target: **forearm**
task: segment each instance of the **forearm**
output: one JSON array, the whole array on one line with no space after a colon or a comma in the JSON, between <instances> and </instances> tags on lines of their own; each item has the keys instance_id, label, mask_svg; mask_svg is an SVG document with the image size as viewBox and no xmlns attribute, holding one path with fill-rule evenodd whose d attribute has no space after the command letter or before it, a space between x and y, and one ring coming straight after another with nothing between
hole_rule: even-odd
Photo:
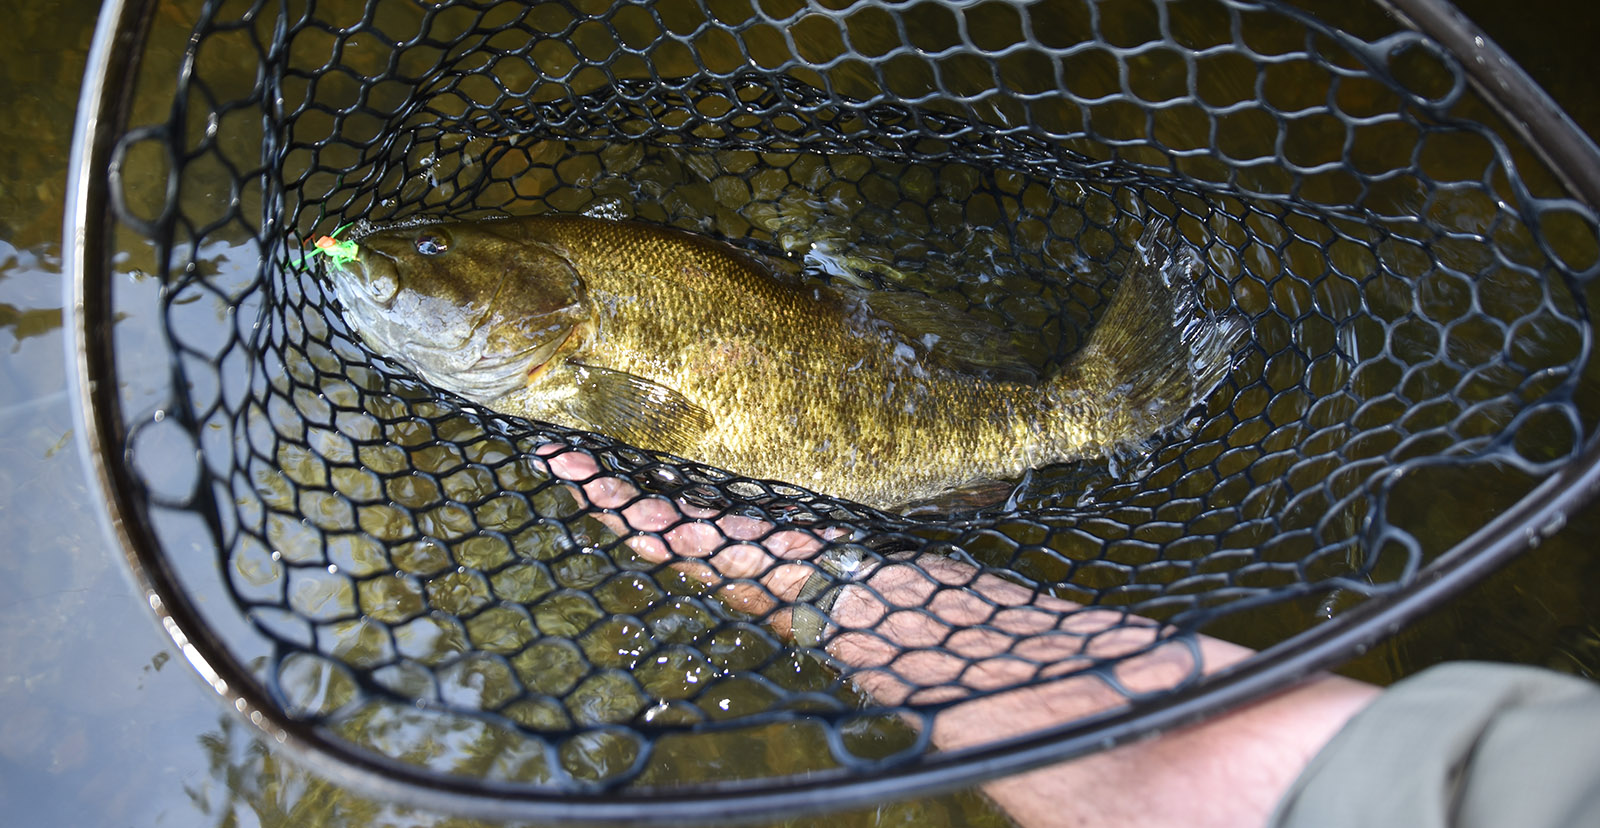
<instances>
[{"instance_id":1,"label":"forearm","mask_svg":"<svg viewBox=\"0 0 1600 828\"><path fill-rule=\"evenodd\" d=\"M1336 676L1324 676L1301 684L1285 692L1191 726L1070 761L986 784L983 789L1022 826L1099 826L1125 828L1155 828L1159 826L1263 826L1274 807L1312 757L1376 692L1373 687ZM1070 720L1036 713L1041 710L1053 713L1078 690L1065 682L1029 691L1019 691L963 705L936 720L933 738L941 749L955 749Z\"/></svg>"},{"instance_id":2,"label":"forearm","mask_svg":"<svg viewBox=\"0 0 1600 828\"><path fill-rule=\"evenodd\" d=\"M1158 624L1111 610L1087 609L1043 595L944 558L926 555L913 566L891 563L873 574L863 587L846 588L831 613L840 630L827 647L864 690L886 704L950 699L1020 684L1037 676L1063 676L1035 686L984 695L947 709L934 720L932 738L941 749L957 749L1036 732L1126 704L1124 695L1082 669L1102 659L1124 657L1113 670L1118 682L1133 694L1168 689L1199 672L1213 672L1249 656L1247 649L1207 637L1159 640ZM1164 735L985 785L985 790L1023 826L1260 825L1309 759L1377 691L1368 685L1324 675L1272 697Z\"/></svg>"},{"instance_id":3,"label":"forearm","mask_svg":"<svg viewBox=\"0 0 1600 828\"><path fill-rule=\"evenodd\" d=\"M1249 656L1249 650L1216 639L1176 637L1159 623L1115 609L1089 608L1048 596L942 556L922 555L913 562L891 562L874 571L862 584L846 587L830 612L837 630L827 643L829 651L842 663L854 668L853 679L887 703L942 701L1014 686L1039 678L1068 677L1088 667L1116 660L1115 676L1132 694L1167 689L1195 673L1197 655L1205 670L1215 670ZM1075 706L1080 714L1096 712L1124 700L1108 687L1102 695L1083 687L1074 691L1091 696Z\"/></svg>"}]
</instances>

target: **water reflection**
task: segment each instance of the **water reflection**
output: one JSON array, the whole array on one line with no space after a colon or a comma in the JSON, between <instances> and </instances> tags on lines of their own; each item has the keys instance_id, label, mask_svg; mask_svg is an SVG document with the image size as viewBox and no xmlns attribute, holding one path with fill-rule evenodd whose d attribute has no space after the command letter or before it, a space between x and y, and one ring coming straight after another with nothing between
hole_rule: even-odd
<instances>
[{"instance_id":1,"label":"water reflection","mask_svg":"<svg viewBox=\"0 0 1600 828\"><path fill-rule=\"evenodd\" d=\"M10 328L14 337L19 343L11 348L14 354L19 348L21 340L36 336L40 336L60 328L62 315L59 309L25 309L4 303L0 303L0 328Z\"/></svg>"},{"instance_id":2,"label":"water reflection","mask_svg":"<svg viewBox=\"0 0 1600 828\"><path fill-rule=\"evenodd\" d=\"M265 747L248 728L231 717L222 717L216 728L199 736L198 743L207 767L184 781L181 788L190 805L191 815L197 812L205 823L222 826L256 825L262 828L390 828L475 828L500 824L440 815L359 796L284 759ZM834 814L827 818L827 824L853 828L864 826L890 826L959 825L983 828L1007 826L1011 823L970 794ZM809 825L814 820L802 819L782 823L788 825ZM600 757L604 753L590 745L589 756Z\"/></svg>"}]
</instances>

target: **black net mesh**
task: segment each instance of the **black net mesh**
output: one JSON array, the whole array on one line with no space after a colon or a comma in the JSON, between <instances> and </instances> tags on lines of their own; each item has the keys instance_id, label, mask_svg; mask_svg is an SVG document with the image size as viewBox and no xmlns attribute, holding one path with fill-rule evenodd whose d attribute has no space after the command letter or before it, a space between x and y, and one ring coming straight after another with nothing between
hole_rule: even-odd
<instances>
[{"instance_id":1,"label":"black net mesh","mask_svg":"<svg viewBox=\"0 0 1600 828\"><path fill-rule=\"evenodd\" d=\"M1125 663L1208 631L1284 652L1330 617L1412 590L1434 561L1581 453L1596 427L1585 288L1595 269L1595 217L1504 131L1443 48L1368 9L1341 11L1347 32L1290 5L1250 1L926 3L676 0L643 3L205 2L180 56L175 94L158 49L163 15L146 51L147 100L111 157L119 265L154 275L119 287L119 305L157 321L148 338L120 329L120 373L147 378L124 391L125 466L169 567L274 702L265 714L427 771L563 795L647 795L688 785L858 778L934 763L929 722L964 699L1077 673L1151 711L1175 697L1120 682ZM1250 329L1226 379L1181 427L1113 456L1037 469L1004 505L914 518L834 499L807 481L757 481L589 434L500 415L433 388L360 343L303 246L346 222L555 214L646 220L714 237L783 262L803 278L927 294L1024 337L1027 359L1046 372L1074 353L1106 307L1144 226L1164 217L1204 263L1203 303ZM809 554L847 546L873 559L953 562L958 577L904 610L932 613L941 593L973 592L980 573L1054 600L1046 650L1024 648L994 603L921 648L938 669L903 659L864 665L826 640L805 647L780 634L793 601L731 600L704 573L639 554L640 538L670 541L677 524L765 544L793 537ZM584 496L572 481L635 486L613 504ZM551 476L560 452L581 453L580 475ZM666 524L636 519L638 503L677 510ZM1003 639L986 651L962 636L977 630ZM765 569L734 584L760 593Z\"/></svg>"}]
</instances>

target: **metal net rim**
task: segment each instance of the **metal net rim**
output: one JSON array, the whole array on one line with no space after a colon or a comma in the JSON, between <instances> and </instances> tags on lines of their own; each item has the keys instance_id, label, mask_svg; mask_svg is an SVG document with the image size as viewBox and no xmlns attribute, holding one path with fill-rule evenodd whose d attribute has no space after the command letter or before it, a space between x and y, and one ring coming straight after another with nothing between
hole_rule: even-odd
<instances>
[{"instance_id":1,"label":"metal net rim","mask_svg":"<svg viewBox=\"0 0 1600 828\"><path fill-rule=\"evenodd\" d=\"M952 789L1069 759L1193 721L1250 701L1363 651L1561 528L1566 516L1600 494L1600 441L1591 441L1584 451L1508 509L1425 566L1409 584L1370 598L1358 607L1159 700L980 748L927 754L914 763L863 776L829 772L807 779L778 778L670 788L553 794L524 785L446 776L364 751L284 714L206 625L161 550L143 501L118 452L125 436L109 327L112 301L107 267L115 216L105 175L116 139L125 127L139 53L155 11L155 0L104 0L88 58L70 159L63 246L65 300L73 311L65 340L79 457L104 506L97 514L106 538L123 556L130 581L151 607L155 620L223 704L302 762L327 777L390 801L491 819L676 822L747 819L774 813L819 812ZM1376 0L1402 21L1460 58L1469 47L1488 61L1461 60L1475 87L1580 201L1600 208L1600 151L1535 83L1480 30L1443 0Z\"/></svg>"}]
</instances>

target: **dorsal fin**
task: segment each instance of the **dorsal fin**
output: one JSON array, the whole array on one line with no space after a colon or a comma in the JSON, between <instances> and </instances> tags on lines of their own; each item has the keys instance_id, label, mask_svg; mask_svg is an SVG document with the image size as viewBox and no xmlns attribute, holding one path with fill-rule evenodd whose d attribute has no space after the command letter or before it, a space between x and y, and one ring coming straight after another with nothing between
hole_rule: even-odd
<instances>
[{"instance_id":1,"label":"dorsal fin","mask_svg":"<svg viewBox=\"0 0 1600 828\"><path fill-rule=\"evenodd\" d=\"M930 360L953 370L996 381L1036 383L1041 379L1040 371L1020 354L1006 331L929 296L909 291L852 291L847 294L860 299L875 316L892 326L908 343L924 351Z\"/></svg>"}]
</instances>

